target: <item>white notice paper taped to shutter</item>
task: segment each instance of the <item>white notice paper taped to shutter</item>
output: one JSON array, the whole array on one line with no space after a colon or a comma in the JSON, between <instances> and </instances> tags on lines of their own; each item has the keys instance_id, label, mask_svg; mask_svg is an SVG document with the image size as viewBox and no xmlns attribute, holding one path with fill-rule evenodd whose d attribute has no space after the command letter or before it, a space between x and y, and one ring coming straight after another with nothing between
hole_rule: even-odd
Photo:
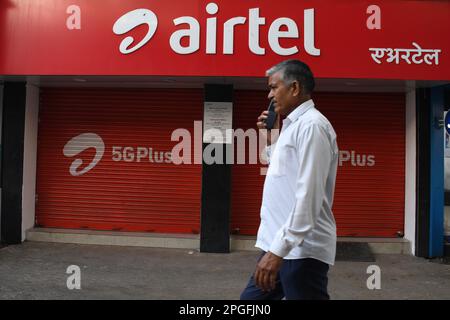
<instances>
[{"instance_id":1,"label":"white notice paper taped to shutter","mask_svg":"<svg viewBox=\"0 0 450 320\"><path fill-rule=\"evenodd\" d=\"M204 102L204 110L203 143L215 143L224 144L222 143L231 144L232 142L232 102Z\"/></svg>"}]
</instances>

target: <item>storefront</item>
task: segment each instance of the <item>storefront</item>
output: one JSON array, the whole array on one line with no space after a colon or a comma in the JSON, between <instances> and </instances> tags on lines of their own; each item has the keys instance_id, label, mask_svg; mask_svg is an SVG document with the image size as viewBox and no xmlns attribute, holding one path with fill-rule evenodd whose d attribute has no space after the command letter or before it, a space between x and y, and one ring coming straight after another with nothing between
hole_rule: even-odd
<instances>
[{"instance_id":1,"label":"storefront","mask_svg":"<svg viewBox=\"0 0 450 320\"><path fill-rule=\"evenodd\" d=\"M172 132L179 128L190 128L194 137L194 121L202 121L202 91L196 89L79 89L41 88L37 170L37 225L47 227L156 232L200 233L201 164L190 164L175 165L171 160L171 151L178 144L170 139ZM405 106L404 95L397 93L319 93L314 98L318 106L332 120L340 138L340 168L334 208L340 236L373 236L396 237L403 231L405 162L405 124L404 120ZM260 174L261 163L252 164L233 164L232 174L231 219L233 233L255 235L259 222L259 210L264 175ZM265 93L260 91L237 90L234 99L235 129L253 129L255 108L265 104ZM77 158L90 165L73 166ZM389 124L382 119L389 113ZM247 161L250 148L247 144Z\"/></svg>"},{"instance_id":2,"label":"storefront","mask_svg":"<svg viewBox=\"0 0 450 320\"><path fill-rule=\"evenodd\" d=\"M268 1L227 2L223 1L183 1L174 6L170 3L138 1L94 3L90 1L36 1L28 3L12 0L0 4L4 26L1 31L0 76L7 89L14 83L18 91L14 96L24 96L23 113L7 112L21 101L5 102L6 116L24 124L22 164L20 180L8 174L1 179L21 197L10 196L2 206L2 220L20 224L20 239L24 239L24 230L35 227L162 233L200 234L205 248L212 242L225 244L217 251L226 251L229 234L255 236L258 226L265 164L257 134L253 136L257 116L267 105L265 70L284 59L301 59L310 65L317 79L317 89L313 97L318 109L330 119L337 133L340 152L339 168L333 209L340 237L404 237L414 243L416 236L416 98L417 89L445 84L450 81L449 42L441 35L450 30L448 19L449 4L439 1L381 1L376 5L357 0L344 3L281 0L276 6ZM214 122L222 129L231 129L244 135L231 140L210 152L213 145L205 136L206 127ZM224 151L225 163L208 163L205 154L217 156L219 150ZM6 122L5 148L22 138L9 132ZM6 212L22 215L21 221L5 218ZM23 180L29 190L19 190ZM15 160L3 158L7 164Z\"/></svg>"}]
</instances>

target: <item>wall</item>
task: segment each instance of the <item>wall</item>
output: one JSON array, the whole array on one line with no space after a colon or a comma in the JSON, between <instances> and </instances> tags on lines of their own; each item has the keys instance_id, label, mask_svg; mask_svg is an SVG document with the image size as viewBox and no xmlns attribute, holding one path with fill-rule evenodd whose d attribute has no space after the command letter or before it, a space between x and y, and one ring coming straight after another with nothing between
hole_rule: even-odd
<instances>
[{"instance_id":1,"label":"wall","mask_svg":"<svg viewBox=\"0 0 450 320\"><path fill-rule=\"evenodd\" d=\"M2 157L1 154L2 150L1 146L2 136L3 120L2 122L3 114L3 86L1 83L0 87L0 163L1 161ZM0 181L0 240L1 238L1 197L2 193L1 190L2 186ZM1 174L2 166L1 162L0 165L0 176ZM1 178L0 180L1 182Z\"/></svg>"},{"instance_id":2,"label":"wall","mask_svg":"<svg viewBox=\"0 0 450 320\"><path fill-rule=\"evenodd\" d=\"M404 238L410 241L411 245L411 254L414 254L415 250L416 226L416 94L414 88L406 93L406 112L405 116L406 128L406 155L405 159L406 163L405 168L405 226L405 233Z\"/></svg>"},{"instance_id":3,"label":"wall","mask_svg":"<svg viewBox=\"0 0 450 320\"><path fill-rule=\"evenodd\" d=\"M26 99L25 122L24 145L24 168L23 183L22 212L22 241L25 240L27 230L34 227L35 219L35 206L36 172L37 143L39 108L39 88L32 85L27 85Z\"/></svg>"}]
</instances>

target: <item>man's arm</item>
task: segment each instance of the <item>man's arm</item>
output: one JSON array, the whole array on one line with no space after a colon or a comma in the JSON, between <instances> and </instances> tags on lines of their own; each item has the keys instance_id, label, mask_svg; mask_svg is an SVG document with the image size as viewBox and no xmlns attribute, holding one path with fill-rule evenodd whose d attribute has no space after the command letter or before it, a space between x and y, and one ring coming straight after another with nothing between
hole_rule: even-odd
<instances>
[{"instance_id":1,"label":"man's arm","mask_svg":"<svg viewBox=\"0 0 450 320\"><path fill-rule=\"evenodd\" d=\"M283 259L269 252L268 251L261 259L257 265L254 275L255 284L264 291L269 291L275 288L275 283L277 275L282 263ZM265 120L267 119L268 111L263 111L258 118L257 126L260 130L264 130L263 133L264 140L268 142L265 150L268 164L270 162L270 158L279 135L280 121L280 117L278 114L273 128L272 130L267 130Z\"/></svg>"}]
</instances>

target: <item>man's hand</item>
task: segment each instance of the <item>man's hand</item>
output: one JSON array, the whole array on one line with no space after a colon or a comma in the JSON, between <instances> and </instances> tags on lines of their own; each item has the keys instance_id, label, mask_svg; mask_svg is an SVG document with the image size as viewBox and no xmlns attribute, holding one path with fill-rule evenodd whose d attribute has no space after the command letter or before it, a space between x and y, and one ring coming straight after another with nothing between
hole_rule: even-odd
<instances>
[{"instance_id":1,"label":"man's hand","mask_svg":"<svg viewBox=\"0 0 450 320\"><path fill-rule=\"evenodd\" d=\"M268 111L266 110L264 111L263 111L257 119L257 123L256 124L259 130L260 129L266 129L266 124L265 122L268 116ZM280 116L277 114L273 129L271 130L279 130L280 126ZM268 143L267 145L272 145L270 144L275 143L275 141L271 141L271 134L263 134L263 136Z\"/></svg>"},{"instance_id":2,"label":"man's hand","mask_svg":"<svg viewBox=\"0 0 450 320\"><path fill-rule=\"evenodd\" d=\"M257 265L254 277L256 285L264 291L266 292L274 289L278 272L280 270L283 260L282 258L268 251L262 258Z\"/></svg>"}]
</instances>

